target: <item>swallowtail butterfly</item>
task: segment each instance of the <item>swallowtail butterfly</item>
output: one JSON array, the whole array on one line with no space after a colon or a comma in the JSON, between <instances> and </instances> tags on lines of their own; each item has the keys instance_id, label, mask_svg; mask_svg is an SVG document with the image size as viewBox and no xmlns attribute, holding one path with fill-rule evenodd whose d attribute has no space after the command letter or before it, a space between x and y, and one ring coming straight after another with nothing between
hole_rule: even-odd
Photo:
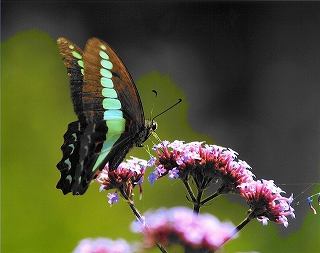
<instances>
[{"instance_id":1,"label":"swallowtail butterfly","mask_svg":"<svg viewBox=\"0 0 320 253\"><path fill-rule=\"evenodd\" d=\"M129 150L135 146L141 146L156 129L156 123L152 120L145 120L142 104L136 87L125 65L112 48L105 42L97 38L91 38L87 43L83 51L72 42L64 38L58 38L57 43L69 76L72 101L78 120L69 124L67 131L64 135L64 142L61 148L63 156L57 167L61 173L61 177L56 187L66 194L71 192L75 195L84 194L90 183L108 162L110 171L115 170L125 157Z\"/></svg>"}]
</instances>

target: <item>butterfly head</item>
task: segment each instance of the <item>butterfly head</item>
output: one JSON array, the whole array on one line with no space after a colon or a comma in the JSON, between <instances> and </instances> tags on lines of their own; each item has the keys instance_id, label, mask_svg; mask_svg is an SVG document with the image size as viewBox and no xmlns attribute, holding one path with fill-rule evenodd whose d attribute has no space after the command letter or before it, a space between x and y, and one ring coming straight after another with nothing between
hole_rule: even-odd
<instances>
[{"instance_id":1,"label":"butterfly head","mask_svg":"<svg viewBox=\"0 0 320 253\"><path fill-rule=\"evenodd\" d=\"M145 120L145 125L138 134L139 134L138 138L137 139L136 146L138 147L142 147L144 142L149 138L151 134L154 134L156 129L157 129L157 123L153 120Z\"/></svg>"}]
</instances>

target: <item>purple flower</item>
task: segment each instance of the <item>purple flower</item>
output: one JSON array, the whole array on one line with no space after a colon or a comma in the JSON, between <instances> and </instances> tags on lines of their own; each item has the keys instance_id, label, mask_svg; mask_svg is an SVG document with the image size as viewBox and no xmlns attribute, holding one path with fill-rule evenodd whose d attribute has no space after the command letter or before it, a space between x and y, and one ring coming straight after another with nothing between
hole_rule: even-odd
<instances>
[{"instance_id":1,"label":"purple flower","mask_svg":"<svg viewBox=\"0 0 320 253\"><path fill-rule=\"evenodd\" d=\"M156 160L156 158L152 156L147 163L147 167L149 167L153 166Z\"/></svg>"},{"instance_id":2,"label":"purple flower","mask_svg":"<svg viewBox=\"0 0 320 253\"><path fill-rule=\"evenodd\" d=\"M236 187L243 183L248 183L253 182L254 175L250 170L250 166L245 162L237 159L238 153L230 149L229 149L215 145L209 145L202 142L195 142L185 143L181 141L175 141L171 143L165 141L156 146L155 152L156 151L158 158L154 163L156 167L150 178L152 178L152 184L155 180L153 176L157 175L157 180L168 174L170 179L179 178L184 181L188 181L190 177L193 178L199 190L205 189L212 183L220 182L221 186L219 190L219 194L231 192L234 193L239 193L239 189Z\"/></svg>"},{"instance_id":3,"label":"purple flower","mask_svg":"<svg viewBox=\"0 0 320 253\"><path fill-rule=\"evenodd\" d=\"M265 180L258 181L250 183L244 183L238 187L240 190L240 195L246 198L247 203L250 207L248 213L250 213L250 218L256 218L264 224L262 225L267 225L269 220L278 224L282 224L286 227L288 226L288 222L286 216L290 216L295 219L294 210L290 205L294 199L292 194L288 199L280 195L283 191L278 187L274 184L272 180L269 181Z\"/></svg>"},{"instance_id":4,"label":"purple flower","mask_svg":"<svg viewBox=\"0 0 320 253\"><path fill-rule=\"evenodd\" d=\"M107 198L109 198L108 204L109 203L111 205L118 202L119 201L119 197L117 193L118 192L113 192L115 193L108 193Z\"/></svg>"},{"instance_id":5,"label":"purple flower","mask_svg":"<svg viewBox=\"0 0 320 253\"><path fill-rule=\"evenodd\" d=\"M144 246L151 249L157 242L164 246L175 244L179 244L183 246L186 252L191 252L192 249L197 249L197 252L207 252L208 250L215 251L234 235L234 226L230 223L223 223L213 216L209 214L196 215L192 210L185 207L175 207L168 210L166 209L161 209L153 213L146 214L146 226L142 226L138 223L132 223L132 230L135 232L142 232L144 239Z\"/></svg>"},{"instance_id":6,"label":"purple flower","mask_svg":"<svg viewBox=\"0 0 320 253\"><path fill-rule=\"evenodd\" d=\"M148 182L149 181L151 186L155 184L154 183L157 178L157 174L155 172L151 172L148 178Z\"/></svg>"},{"instance_id":7,"label":"purple flower","mask_svg":"<svg viewBox=\"0 0 320 253\"><path fill-rule=\"evenodd\" d=\"M174 168L168 172L168 176L170 180L171 179L177 178L180 176L178 174L179 170L175 168Z\"/></svg>"},{"instance_id":8,"label":"purple flower","mask_svg":"<svg viewBox=\"0 0 320 253\"><path fill-rule=\"evenodd\" d=\"M131 253L133 252L133 248L124 240L123 239L119 239L115 241L111 240L112 239L104 238L91 239L87 238L89 239L84 239L81 241L73 252L74 253Z\"/></svg>"},{"instance_id":9,"label":"purple flower","mask_svg":"<svg viewBox=\"0 0 320 253\"><path fill-rule=\"evenodd\" d=\"M124 199L128 200L132 200L133 194L133 190L136 185L139 185L140 190L140 194L142 194L142 184L148 162L144 160L133 157L129 159L119 165L117 169L113 171L109 171L107 163L105 167L100 173L95 180L97 182L101 185L100 187L100 191L105 190L116 189L116 192L119 192ZM112 199L111 193L110 195L108 195L110 204L117 203L116 199Z\"/></svg>"},{"instance_id":10,"label":"purple flower","mask_svg":"<svg viewBox=\"0 0 320 253\"><path fill-rule=\"evenodd\" d=\"M154 172L159 176L163 176L161 175L164 174L166 172L164 168L162 166L158 166L156 167Z\"/></svg>"}]
</instances>

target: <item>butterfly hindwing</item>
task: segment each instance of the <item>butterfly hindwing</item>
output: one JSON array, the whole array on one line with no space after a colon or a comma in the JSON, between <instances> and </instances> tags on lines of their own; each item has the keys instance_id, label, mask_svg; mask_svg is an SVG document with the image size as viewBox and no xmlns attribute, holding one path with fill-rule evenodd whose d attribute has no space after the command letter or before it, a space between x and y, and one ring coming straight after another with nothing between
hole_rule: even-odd
<instances>
[{"instance_id":1,"label":"butterfly hindwing","mask_svg":"<svg viewBox=\"0 0 320 253\"><path fill-rule=\"evenodd\" d=\"M97 169L94 168L96 162L99 157L99 154L103 145L106 140L106 133L108 130L105 121L101 121L99 122L90 124L85 128L80 137L80 147L78 151L79 153L79 159L74 175L75 180L73 185L72 190L74 194L82 194L85 192L94 176Z\"/></svg>"},{"instance_id":2,"label":"butterfly hindwing","mask_svg":"<svg viewBox=\"0 0 320 253\"><path fill-rule=\"evenodd\" d=\"M61 148L63 155L61 161L57 164L57 168L61 171L61 177L57 185L57 188L62 190L64 194L66 194L71 191L75 180L75 174L77 166L79 162L79 152L81 144L80 138L83 134L84 130L78 120L69 124L67 132L64 135L64 142Z\"/></svg>"},{"instance_id":3,"label":"butterfly hindwing","mask_svg":"<svg viewBox=\"0 0 320 253\"><path fill-rule=\"evenodd\" d=\"M76 172L74 178L79 181L75 181L72 190L74 194L83 194L88 187L91 181L103 168L108 161L109 163L109 170L114 163L116 167L121 163L125 156L134 145L133 139L129 135L125 133L120 139L118 135L114 136L108 135L107 137L109 141L105 140L106 136L104 128L107 124L103 121L98 124L89 124L85 131L81 137L81 144L82 148L80 150L80 163L78 164ZM113 144L113 138L119 142L115 141L116 144ZM127 139L123 136L128 135Z\"/></svg>"},{"instance_id":4,"label":"butterfly hindwing","mask_svg":"<svg viewBox=\"0 0 320 253\"><path fill-rule=\"evenodd\" d=\"M83 194L88 187L91 181L95 176L96 171L98 170L98 166L105 157L104 155L101 159L101 153L111 155L115 152L111 152L113 145L104 145L106 138L106 133L108 129L105 121L101 121L96 123L87 124L85 128L82 128L80 122L76 121L69 124L67 132L64 135L64 142L61 147L63 154L61 161L57 165L57 166L61 173L61 177L57 185L57 188L62 190L64 194L71 192L75 194ZM112 140L112 136L107 136ZM117 135L115 139L119 139Z\"/></svg>"}]
</instances>

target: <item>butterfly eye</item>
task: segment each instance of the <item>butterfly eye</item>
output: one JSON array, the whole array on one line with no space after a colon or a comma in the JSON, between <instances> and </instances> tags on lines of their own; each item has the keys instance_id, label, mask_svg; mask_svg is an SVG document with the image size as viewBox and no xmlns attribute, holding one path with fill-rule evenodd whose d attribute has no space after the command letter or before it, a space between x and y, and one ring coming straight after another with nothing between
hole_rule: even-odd
<instances>
[{"instance_id":1,"label":"butterfly eye","mask_svg":"<svg viewBox=\"0 0 320 253\"><path fill-rule=\"evenodd\" d=\"M153 132L154 131L157 129L157 123L153 121L152 124L151 128Z\"/></svg>"}]
</instances>

